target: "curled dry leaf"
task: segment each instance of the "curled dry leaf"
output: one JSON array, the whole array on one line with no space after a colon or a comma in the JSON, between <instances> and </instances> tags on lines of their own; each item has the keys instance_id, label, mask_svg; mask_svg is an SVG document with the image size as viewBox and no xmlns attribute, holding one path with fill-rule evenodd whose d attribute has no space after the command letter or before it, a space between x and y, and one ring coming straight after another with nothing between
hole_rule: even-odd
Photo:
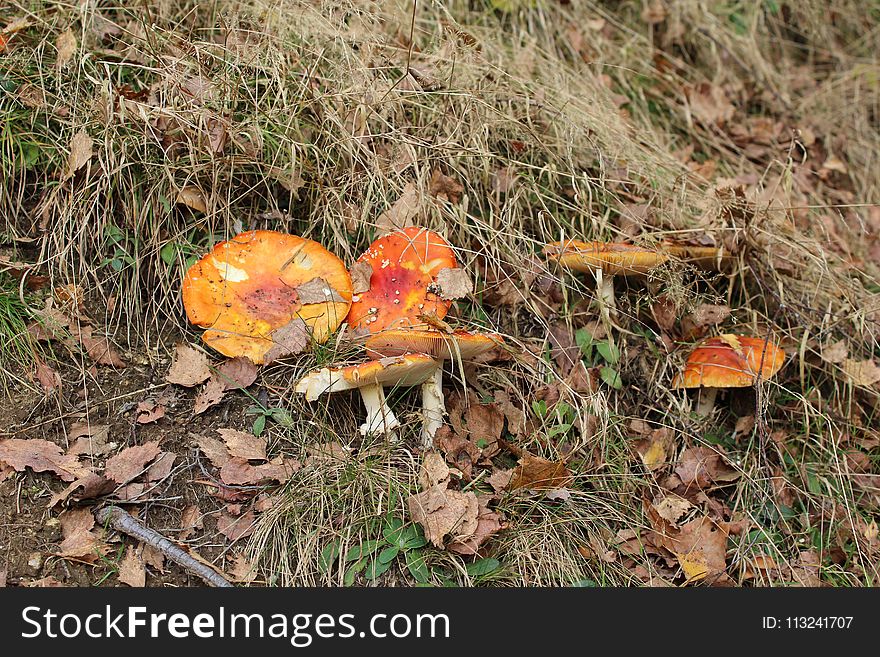
<instances>
[{"instance_id":1,"label":"curled dry leaf","mask_svg":"<svg viewBox=\"0 0 880 657\"><path fill-rule=\"evenodd\" d=\"M734 481L740 477L740 473L728 465L725 461L722 453L714 449L703 447L689 448L683 452L675 468L675 472L687 488L705 489L716 483Z\"/></svg>"},{"instance_id":2,"label":"curled dry leaf","mask_svg":"<svg viewBox=\"0 0 880 657\"><path fill-rule=\"evenodd\" d=\"M47 395L51 394L60 389L62 384L61 378L58 372L44 362L42 359L36 358L36 364L34 377L41 386Z\"/></svg>"},{"instance_id":3,"label":"curled dry leaf","mask_svg":"<svg viewBox=\"0 0 880 657\"><path fill-rule=\"evenodd\" d=\"M436 285L438 292L438 296L445 300L452 300L466 297L474 291L474 287L473 282L464 269L460 268L442 268L437 274L437 281Z\"/></svg>"},{"instance_id":4,"label":"curled dry leaf","mask_svg":"<svg viewBox=\"0 0 880 657\"><path fill-rule=\"evenodd\" d=\"M469 537L452 541L446 546L449 551L464 555L476 555L483 544L504 527L501 517L498 513L488 508L489 496L478 496L478 508L477 525L473 534Z\"/></svg>"},{"instance_id":5,"label":"curled dry leaf","mask_svg":"<svg viewBox=\"0 0 880 657\"><path fill-rule=\"evenodd\" d=\"M367 262L356 261L349 270L350 277L352 282L352 293L356 295L369 291L370 287L370 281L373 273L372 266Z\"/></svg>"},{"instance_id":6,"label":"curled dry leaf","mask_svg":"<svg viewBox=\"0 0 880 657\"><path fill-rule=\"evenodd\" d=\"M89 474L90 470L73 455L69 454L63 454L59 446L51 442L40 439L7 439L0 442L0 463L4 463L21 473L27 466L35 472L51 472L57 475L64 481L69 482Z\"/></svg>"},{"instance_id":7,"label":"curled dry leaf","mask_svg":"<svg viewBox=\"0 0 880 657\"><path fill-rule=\"evenodd\" d=\"M434 169L429 184L429 192L431 196L439 199L453 203L460 203L464 190L464 186L453 177L445 175L438 169Z\"/></svg>"},{"instance_id":8,"label":"curled dry leaf","mask_svg":"<svg viewBox=\"0 0 880 657\"><path fill-rule=\"evenodd\" d=\"M187 387L195 386L207 380L211 377L208 357L202 352L189 345L179 343L175 348L175 355L165 380L170 383Z\"/></svg>"},{"instance_id":9,"label":"curled dry leaf","mask_svg":"<svg viewBox=\"0 0 880 657\"><path fill-rule=\"evenodd\" d=\"M442 455L435 451L425 454L420 470L418 479L420 488L424 491L441 484L446 485L449 481L450 471Z\"/></svg>"},{"instance_id":10,"label":"curled dry leaf","mask_svg":"<svg viewBox=\"0 0 880 657\"><path fill-rule=\"evenodd\" d=\"M76 500L92 499L111 492L116 488L117 484L113 481L95 473L89 473L77 479L60 492L52 495L46 508L52 508L65 501L72 496ZM73 495L79 488L83 489L80 493Z\"/></svg>"},{"instance_id":11,"label":"curled dry leaf","mask_svg":"<svg viewBox=\"0 0 880 657\"><path fill-rule=\"evenodd\" d=\"M93 154L93 140L85 130L80 130L72 139L70 143L70 153L67 160L63 179L69 179L82 167L90 160Z\"/></svg>"},{"instance_id":12,"label":"curled dry leaf","mask_svg":"<svg viewBox=\"0 0 880 657\"><path fill-rule=\"evenodd\" d=\"M92 334L92 327L85 325L78 325L71 323L70 325L72 333L85 349L90 358L97 364L122 368L126 366L126 362L119 354L106 337L94 337Z\"/></svg>"},{"instance_id":13,"label":"curled dry leaf","mask_svg":"<svg viewBox=\"0 0 880 657\"><path fill-rule=\"evenodd\" d=\"M267 444L267 440L250 434L233 429L224 428L217 430L225 444L230 456L247 460L254 460L267 461L267 456L266 452Z\"/></svg>"},{"instance_id":14,"label":"curled dry leaf","mask_svg":"<svg viewBox=\"0 0 880 657\"><path fill-rule=\"evenodd\" d=\"M395 231L413 225L412 219L418 214L421 206L420 194L413 183L409 182L405 187L402 195L392 206L377 218L377 227L382 233Z\"/></svg>"},{"instance_id":15,"label":"curled dry leaf","mask_svg":"<svg viewBox=\"0 0 880 657\"><path fill-rule=\"evenodd\" d=\"M75 508L64 512L58 517L61 525L63 539L59 546L59 556L65 557L76 558L92 562L97 560L100 554L106 554L110 548L104 544L100 536L92 531L96 521L89 508Z\"/></svg>"},{"instance_id":16,"label":"curled dry leaf","mask_svg":"<svg viewBox=\"0 0 880 657\"><path fill-rule=\"evenodd\" d=\"M104 475L120 484L126 484L143 472L147 464L152 461L161 453L158 440L141 445L127 448L112 458L108 459Z\"/></svg>"},{"instance_id":17,"label":"curled dry leaf","mask_svg":"<svg viewBox=\"0 0 880 657\"><path fill-rule=\"evenodd\" d=\"M479 504L475 494L471 492L463 492L446 489L445 484L441 484L408 498L408 507L413 520L423 527L426 538L438 548L444 548L444 539L448 535L455 541L466 540L473 536L478 526Z\"/></svg>"},{"instance_id":18,"label":"curled dry leaf","mask_svg":"<svg viewBox=\"0 0 880 657\"><path fill-rule=\"evenodd\" d=\"M518 465L514 470L509 489L514 490L521 488L536 490L556 489L563 488L572 481L572 476L563 461L552 461L526 453L518 461Z\"/></svg>"}]
</instances>

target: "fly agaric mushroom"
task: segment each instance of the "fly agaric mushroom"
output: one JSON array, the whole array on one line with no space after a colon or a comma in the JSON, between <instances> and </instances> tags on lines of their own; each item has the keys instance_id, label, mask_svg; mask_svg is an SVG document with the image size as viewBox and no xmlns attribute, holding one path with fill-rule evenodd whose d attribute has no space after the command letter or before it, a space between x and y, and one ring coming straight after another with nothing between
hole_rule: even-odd
<instances>
[{"instance_id":1,"label":"fly agaric mushroom","mask_svg":"<svg viewBox=\"0 0 880 657\"><path fill-rule=\"evenodd\" d=\"M372 358L394 356L411 353L425 354L438 361L454 359L469 360L493 348L504 341L499 334L479 333L469 333L465 331L457 331L450 333L434 330L404 329L390 329L370 336L365 343L368 356ZM442 363L438 362L433 375L422 384L422 393L424 420L421 433L422 445L427 448L431 448L436 431L442 426L445 413L445 404L442 386Z\"/></svg>"},{"instance_id":2,"label":"fly agaric mushroom","mask_svg":"<svg viewBox=\"0 0 880 657\"><path fill-rule=\"evenodd\" d=\"M776 345L766 340L742 335L724 334L704 341L689 354L683 371L675 376L672 382L673 388L706 388L706 393L702 395L696 411L701 416L707 416L713 408L718 389L751 386L758 380L770 379L779 371L785 360L785 352Z\"/></svg>"},{"instance_id":3,"label":"fly agaric mushroom","mask_svg":"<svg viewBox=\"0 0 880 657\"><path fill-rule=\"evenodd\" d=\"M324 368L311 372L297 382L295 392L305 394L306 401L313 401L324 393L355 389L359 389L366 408L367 418L360 428L361 435L388 432L401 425L398 420L386 403L384 392L384 385L412 386L421 384L433 376L438 366L438 362L430 356L421 354L407 354L373 360L354 365L335 368Z\"/></svg>"},{"instance_id":4,"label":"fly agaric mushroom","mask_svg":"<svg viewBox=\"0 0 880 657\"><path fill-rule=\"evenodd\" d=\"M546 244L543 251L545 255L565 268L593 274L597 284L597 293L603 318L609 323L615 307L613 277L617 275L627 276L644 274L664 263L669 259L669 255L663 252L625 243L586 242L574 240Z\"/></svg>"},{"instance_id":5,"label":"fly agaric mushroom","mask_svg":"<svg viewBox=\"0 0 880 657\"><path fill-rule=\"evenodd\" d=\"M449 310L453 297L444 293L442 283L445 276L453 272L459 272L455 256L449 244L438 234L420 227L412 226L391 233L374 241L354 265L369 271L369 289L356 293L347 318L348 324L356 331L375 333L384 329L424 324L418 315L434 315L441 320Z\"/></svg>"},{"instance_id":6,"label":"fly agaric mushroom","mask_svg":"<svg viewBox=\"0 0 880 657\"><path fill-rule=\"evenodd\" d=\"M218 245L188 270L182 285L183 301L189 321L208 330L202 335L205 343L227 356L245 356L258 364L304 349L310 338L322 344L344 319L350 307L352 295L351 280L343 262L318 243L301 237L268 230L244 232Z\"/></svg>"}]
</instances>

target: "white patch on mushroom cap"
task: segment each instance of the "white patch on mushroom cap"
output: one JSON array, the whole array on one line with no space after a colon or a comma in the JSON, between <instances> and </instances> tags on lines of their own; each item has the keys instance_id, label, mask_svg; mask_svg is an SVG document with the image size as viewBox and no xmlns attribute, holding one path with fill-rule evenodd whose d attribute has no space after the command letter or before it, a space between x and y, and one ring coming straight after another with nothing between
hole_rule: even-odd
<instances>
[{"instance_id":1,"label":"white patch on mushroom cap","mask_svg":"<svg viewBox=\"0 0 880 657\"><path fill-rule=\"evenodd\" d=\"M227 262L222 262L212 257L212 263L216 268L223 279L229 282L242 282L249 279L249 275L245 270L235 267Z\"/></svg>"}]
</instances>

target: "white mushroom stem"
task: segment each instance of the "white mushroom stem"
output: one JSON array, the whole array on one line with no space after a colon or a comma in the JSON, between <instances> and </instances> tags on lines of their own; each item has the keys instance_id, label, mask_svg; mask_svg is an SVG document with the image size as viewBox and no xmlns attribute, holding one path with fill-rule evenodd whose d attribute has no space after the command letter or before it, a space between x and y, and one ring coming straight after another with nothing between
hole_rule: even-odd
<instances>
[{"instance_id":1,"label":"white mushroom stem","mask_svg":"<svg viewBox=\"0 0 880 657\"><path fill-rule=\"evenodd\" d=\"M704 387L699 389L699 400L696 409L696 413L701 417L708 417L713 411L717 395L718 388L710 387Z\"/></svg>"},{"instance_id":2,"label":"white mushroom stem","mask_svg":"<svg viewBox=\"0 0 880 657\"><path fill-rule=\"evenodd\" d=\"M613 282L613 276L605 276L601 268L597 267L594 272L597 288L597 298L602 318L610 326L612 316L616 316L616 309L615 294Z\"/></svg>"},{"instance_id":3,"label":"white mushroom stem","mask_svg":"<svg viewBox=\"0 0 880 657\"><path fill-rule=\"evenodd\" d=\"M365 423L360 426L360 433L364 436L389 432L400 426L400 423L388 405L384 393L384 387L379 384L360 386L359 390L367 413Z\"/></svg>"},{"instance_id":4,"label":"white mushroom stem","mask_svg":"<svg viewBox=\"0 0 880 657\"><path fill-rule=\"evenodd\" d=\"M424 417L421 433L422 446L426 448L433 448L433 441L437 431L444 424L445 408L444 396L442 386L442 379L443 371L442 366L439 362L433 375L421 385Z\"/></svg>"}]
</instances>

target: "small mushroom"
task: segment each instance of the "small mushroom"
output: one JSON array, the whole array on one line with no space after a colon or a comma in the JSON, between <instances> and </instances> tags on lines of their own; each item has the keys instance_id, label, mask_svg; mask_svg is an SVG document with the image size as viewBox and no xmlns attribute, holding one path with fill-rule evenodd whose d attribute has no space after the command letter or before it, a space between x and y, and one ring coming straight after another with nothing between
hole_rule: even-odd
<instances>
[{"instance_id":1,"label":"small mushroom","mask_svg":"<svg viewBox=\"0 0 880 657\"><path fill-rule=\"evenodd\" d=\"M434 330L406 329L390 329L369 337L365 342L368 357L386 357L413 353L424 354L438 361L453 359L462 361L471 359L503 343L503 338L497 334L457 331L450 333ZM421 433L423 447L430 448L437 430L444 425L445 404L442 386L442 364L438 362L434 374L422 384L422 392L424 421Z\"/></svg>"},{"instance_id":2,"label":"small mushroom","mask_svg":"<svg viewBox=\"0 0 880 657\"><path fill-rule=\"evenodd\" d=\"M182 298L188 318L193 323L207 329L202 337L205 343L227 356L246 356L259 365L286 332L298 330L304 335L287 337L304 342L307 338L323 344L349 312L352 296L351 281L343 261L316 242L297 236L266 230L244 232L218 245L187 270L182 286Z\"/></svg>"},{"instance_id":3,"label":"small mushroom","mask_svg":"<svg viewBox=\"0 0 880 657\"><path fill-rule=\"evenodd\" d=\"M671 383L673 388L703 388L696 412L703 417L709 415L713 409L718 389L723 388L748 387L754 385L756 381L770 379L779 371L785 360L785 352L776 345L764 339L741 335L724 334L703 341L689 354L683 371L676 375Z\"/></svg>"},{"instance_id":4,"label":"small mushroom","mask_svg":"<svg viewBox=\"0 0 880 657\"><path fill-rule=\"evenodd\" d=\"M324 368L311 372L298 381L295 386L295 392L305 394L306 401L313 401L323 394L359 388L366 410L366 419L359 429L362 435L389 432L401 425L386 402L384 391L386 385L412 386L421 384L432 377L438 368L438 362L429 356L417 354L408 354L378 359L346 367Z\"/></svg>"},{"instance_id":5,"label":"small mushroom","mask_svg":"<svg viewBox=\"0 0 880 657\"><path fill-rule=\"evenodd\" d=\"M568 269L593 274L597 284L597 294L603 319L609 324L611 316L615 314L615 300L613 282L613 276L643 275L669 260L669 254L659 251L625 243L586 242L574 240L547 244L544 248L544 254L551 260Z\"/></svg>"},{"instance_id":6,"label":"small mushroom","mask_svg":"<svg viewBox=\"0 0 880 657\"><path fill-rule=\"evenodd\" d=\"M657 248L648 248L626 243L585 242L573 240L546 244L544 254L551 260L568 269L593 274L597 283L597 294L603 319L610 325L610 318L616 314L613 276L634 276L643 275L672 259L708 268L719 268L724 252L718 248L670 243L664 243Z\"/></svg>"},{"instance_id":7,"label":"small mushroom","mask_svg":"<svg viewBox=\"0 0 880 657\"><path fill-rule=\"evenodd\" d=\"M444 269L457 268L457 261L450 245L439 234L414 225L389 234L374 241L356 262L368 264L371 269L369 289L356 296L348 313L347 322L357 332L375 333L388 328L424 325L419 315L434 315L441 320L450 308L452 300L442 298L437 283L438 274Z\"/></svg>"}]
</instances>

